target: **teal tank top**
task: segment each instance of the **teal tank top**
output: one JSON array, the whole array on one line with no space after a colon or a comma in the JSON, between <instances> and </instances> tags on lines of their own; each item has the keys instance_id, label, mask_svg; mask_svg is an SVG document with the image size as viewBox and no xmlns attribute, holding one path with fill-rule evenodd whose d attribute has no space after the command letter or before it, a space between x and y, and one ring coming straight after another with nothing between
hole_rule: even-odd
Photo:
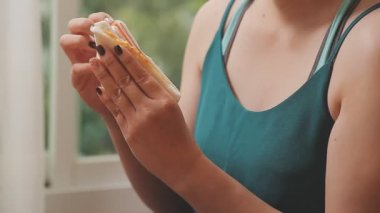
<instances>
[{"instance_id":1,"label":"teal tank top","mask_svg":"<svg viewBox=\"0 0 380 213\"><path fill-rule=\"evenodd\" d=\"M330 115L327 102L327 94L333 65L337 54L344 40L354 25L367 14L380 7L380 3L374 5L359 15L347 28L343 33L342 27L358 1L345 0L327 32L309 79L287 99L274 107L264 111L256 112L245 109L240 103L230 87L225 65L231 43L242 15L249 4L243 0L225 33L224 26L234 0L230 1L217 32L207 53L202 70L201 91L198 108L195 129L195 138L198 145L209 159L258 197L275 208L283 212L324 212L325 204L325 176L327 149L329 137L334 121Z\"/></svg>"}]
</instances>

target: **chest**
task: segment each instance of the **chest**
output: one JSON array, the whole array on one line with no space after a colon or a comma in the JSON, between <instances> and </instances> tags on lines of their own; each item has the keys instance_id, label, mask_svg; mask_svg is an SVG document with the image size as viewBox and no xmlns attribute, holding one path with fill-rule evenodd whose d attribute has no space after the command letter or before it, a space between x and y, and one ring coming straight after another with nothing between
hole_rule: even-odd
<instances>
[{"instance_id":1,"label":"chest","mask_svg":"<svg viewBox=\"0 0 380 213\"><path fill-rule=\"evenodd\" d=\"M225 67L230 86L239 102L247 109L253 111L262 111L267 110L276 106L285 100L306 83L311 72L326 30L324 27L310 31L289 31L281 29L268 29L259 24L248 22L243 19L232 45L228 61ZM339 110L338 98L337 93L333 88L328 95L330 111L334 114Z\"/></svg>"}]
</instances>

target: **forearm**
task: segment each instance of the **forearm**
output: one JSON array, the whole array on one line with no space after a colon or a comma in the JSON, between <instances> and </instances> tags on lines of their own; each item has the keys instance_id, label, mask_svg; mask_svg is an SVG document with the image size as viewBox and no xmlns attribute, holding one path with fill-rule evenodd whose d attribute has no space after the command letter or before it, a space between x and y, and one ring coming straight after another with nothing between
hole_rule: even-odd
<instances>
[{"instance_id":1,"label":"forearm","mask_svg":"<svg viewBox=\"0 0 380 213\"><path fill-rule=\"evenodd\" d=\"M270 206L253 194L238 182L214 164L204 156L195 165L186 177L184 177L179 181L169 180L168 184L190 204L193 206L196 211L201 213L206 212L212 212L227 213L232 212L273 213L280 212Z\"/></svg>"},{"instance_id":2,"label":"forearm","mask_svg":"<svg viewBox=\"0 0 380 213\"><path fill-rule=\"evenodd\" d=\"M131 152L131 151L124 139L122 134L118 126L113 119L109 118L110 119L104 118L106 123L114 145L119 155L125 171L132 185L136 191L139 196L145 204L155 212L163 212L167 213L174 212L192 212L192 209L186 202L164 183L149 172L138 162Z\"/></svg>"}]
</instances>

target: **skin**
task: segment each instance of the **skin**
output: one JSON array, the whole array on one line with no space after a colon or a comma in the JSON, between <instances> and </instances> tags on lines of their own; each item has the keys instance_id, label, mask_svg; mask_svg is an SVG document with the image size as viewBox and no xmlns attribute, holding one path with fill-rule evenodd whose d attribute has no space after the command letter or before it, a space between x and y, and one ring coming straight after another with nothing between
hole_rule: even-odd
<instances>
[{"instance_id":1,"label":"skin","mask_svg":"<svg viewBox=\"0 0 380 213\"><path fill-rule=\"evenodd\" d=\"M160 86L129 54L124 48L122 56L117 56L111 47L105 47L107 53L99 59L94 59L95 51L87 46L89 39L89 26L94 22L104 18L105 14L94 14L85 19L75 19L69 23L70 34L61 37L61 44L73 64L72 74L73 84L84 101L104 118L129 178L142 199L154 212L183 212L190 211L189 204L199 212L278 212L208 160L197 147L192 136L199 96L201 69L205 55L217 28L228 1L224 0L210 0L200 10L196 16L186 49L181 90L182 97L178 106ZM326 189L326 212L380 212L380 154L379 132L380 124L380 85L378 81L380 77L380 31L378 25L380 12L375 11L360 22L351 32L342 47L335 63L328 93L328 107L335 123L330 136L327 160ZM227 68L227 72L236 95L243 106L252 111L261 111L271 108L285 99L303 84L306 80L325 32L341 1L291 0L278 0L266 1L256 0L246 13L233 46ZM353 18L376 1L362 1L352 16ZM101 84L101 95L97 96L94 88ZM85 53L78 57L78 53Z\"/></svg>"}]
</instances>

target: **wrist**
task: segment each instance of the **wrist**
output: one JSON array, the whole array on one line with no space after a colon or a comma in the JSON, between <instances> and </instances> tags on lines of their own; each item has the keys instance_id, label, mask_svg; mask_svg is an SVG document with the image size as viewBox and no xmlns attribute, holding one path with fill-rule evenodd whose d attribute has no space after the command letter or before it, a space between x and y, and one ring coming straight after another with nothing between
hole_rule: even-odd
<instances>
[{"instance_id":1,"label":"wrist","mask_svg":"<svg viewBox=\"0 0 380 213\"><path fill-rule=\"evenodd\" d=\"M178 194L186 200L196 211L203 212L243 212L241 211L236 211L243 201L249 203L253 203L251 199L250 192L243 187L235 180L228 175L221 169L211 162L205 155L201 158L188 173L188 175L177 181L173 189ZM218 201L220 203L215 203L214 201Z\"/></svg>"},{"instance_id":2,"label":"wrist","mask_svg":"<svg viewBox=\"0 0 380 213\"><path fill-rule=\"evenodd\" d=\"M212 163L210 162L204 154L201 154L193 161L191 165L186 168L186 173L180 177L178 177L174 178L171 185L174 191L176 191L178 194L183 195L188 194L194 187L198 187L198 182L199 184L200 179L204 179L202 178L208 175L205 174L210 167Z\"/></svg>"}]
</instances>

